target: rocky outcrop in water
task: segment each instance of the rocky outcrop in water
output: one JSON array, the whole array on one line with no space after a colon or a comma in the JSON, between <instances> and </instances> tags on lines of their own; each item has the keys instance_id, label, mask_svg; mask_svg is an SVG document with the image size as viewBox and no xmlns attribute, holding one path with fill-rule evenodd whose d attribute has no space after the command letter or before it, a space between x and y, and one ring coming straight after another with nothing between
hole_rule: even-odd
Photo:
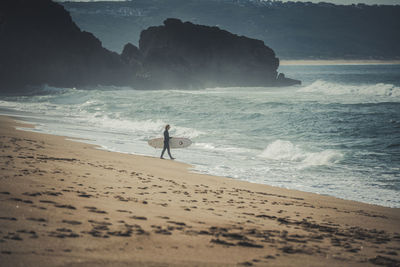
<instances>
[{"instance_id":1,"label":"rocky outcrop in water","mask_svg":"<svg viewBox=\"0 0 400 267\"><path fill-rule=\"evenodd\" d=\"M236 35L219 28L193 24L189 22L184 23L177 19L166 19L163 26L151 27L141 32L139 47L142 54L143 70L154 83L169 87L200 87L233 86L283 86L301 83L298 81L288 79L281 75L279 79L277 71L279 60L272 49L266 46L262 41Z\"/></svg>"},{"instance_id":2,"label":"rocky outcrop in water","mask_svg":"<svg viewBox=\"0 0 400 267\"><path fill-rule=\"evenodd\" d=\"M1 0L0 8L0 93L23 93L27 87L46 84L57 87L91 87L99 85L131 86L144 89L183 88L199 88L223 86L284 86L298 83L298 81L288 79L276 72L280 62L274 52L261 41L233 34L215 27L202 26L174 19L167 19L163 26L151 27L141 33L139 48L129 43L125 46L121 55L103 48L101 42L89 32L81 31L72 20L69 14L61 5L50 0Z\"/></svg>"}]
</instances>

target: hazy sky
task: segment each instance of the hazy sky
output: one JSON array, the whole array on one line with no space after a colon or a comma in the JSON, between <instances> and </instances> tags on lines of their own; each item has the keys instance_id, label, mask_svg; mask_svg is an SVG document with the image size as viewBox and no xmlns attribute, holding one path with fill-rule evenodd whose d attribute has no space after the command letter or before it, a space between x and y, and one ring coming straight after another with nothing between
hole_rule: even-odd
<instances>
[{"instance_id":1,"label":"hazy sky","mask_svg":"<svg viewBox=\"0 0 400 267\"><path fill-rule=\"evenodd\" d=\"M307 2L316 2L314 3L323 2L329 2L337 4L350 4L355 3L374 4L395 4L400 5L400 0L323 0L325 1L319 0L298 0L296 1ZM70 1L75 1L73 2L83 1L88 2L97 1L99 0L67 0ZM122 1L120 0L107 0L110 1ZM281 0L284 2L290 1L288 0ZM58 0L61 1L68 1L66 0Z\"/></svg>"}]
</instances>

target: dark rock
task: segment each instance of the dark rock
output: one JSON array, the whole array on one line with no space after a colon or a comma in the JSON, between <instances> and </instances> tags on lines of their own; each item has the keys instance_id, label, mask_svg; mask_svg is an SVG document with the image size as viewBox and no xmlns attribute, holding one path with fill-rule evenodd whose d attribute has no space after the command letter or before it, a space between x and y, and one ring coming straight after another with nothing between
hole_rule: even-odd
<instances>
[{"instance_id":1,"label":"dark rock","mask_svg":"<svg viewBox=\"0 0 400 267\"><path fill-rule=\"evenodd\" d=\"M301 85L301 81L289 78L286 78L284 74L280 72L277 78L277 86L286 86Z\"/></svg>"},{"instance_id":2,"label":"dark rock","mask_svg":"<svg viewBox=\"0 0 400 267\"><path fill-rule=\"evenodd\" d=\"M128 70L117 53L111 52L102 47L101 42L89 32L81 31L72 20L68 12L64 10L63 6L50 0L1 0L0 8L0 91L4 93L17 93L27 86L39 86L45 84L58 87L78 87L101 84L106 85L120 85L129 83Z\"/></svg>"},{"instance_id":3,"label":"dark rock","mask_svg":"<svg viewBox=\"0 0 400 267\"><path fill-rule=\"evenodd\" d=\"M130 43L127 43L124 47L121 57L122 61L129 65L133 70L136 70L142 67L142 63L143 57L141 51L134 45Z\"/></svg>"},{"instance_id":4,"label":"dark rock","mask_svg":"<svg viewBox=\"0 0 400 267\"><path fill-rule=\"evenodd\" d=\"M126 44L121 55L103 48L101 43L93 34L79 29L63 6L50 0L1 0L0 8L0 94L21 94L32 88L40 87L45 84L56 87L78 87L82 88L100 85L129 86L158 89L167 88L195 88L237 86L283 86L299 84L299 81L289 79L277 73L279 61L273 50L265 45L263 41L236 35L216 27L197 25L175 19L166 19L163 26L151 27L142 31L138 48L130 43Z\"/></svg>"},{"instance_id":5,"label":"dark rock","mask_svg":"<svg viewBox=\"0 0 400 267\"><path fill-rule=\"evenodd\" d=\"M281 75L277 78L277 69L279 65L279 60L272 49L266 46L262 41L233 34L220 28L193 24L170 18L164 21L164 26L151 27L142 31L139 43L140 50L143 57L143 71L155 85L165 87L189 88L194 87L198 88L224 86L282 86L299 84L299 81L288 79Z\"/></svg>"}]
</instances>

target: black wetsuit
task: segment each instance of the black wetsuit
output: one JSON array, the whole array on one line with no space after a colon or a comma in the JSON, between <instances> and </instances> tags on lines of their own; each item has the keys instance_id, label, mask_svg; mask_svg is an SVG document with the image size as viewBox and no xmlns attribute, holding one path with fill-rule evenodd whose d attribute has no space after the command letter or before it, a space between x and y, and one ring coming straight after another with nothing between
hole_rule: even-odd
<instances>
[{"instance_id":1,"label":"black wetsuit","mask_svg":"<svg viewBox=\"0 0 400 267\"><path fill-rule=\"evenodd\" d=\"M169 142L170 139L168 130L165 130L164 133L164 146L162 151L161 156L160 158L164 158L163 157L165 150L167 150L170 158L173 159L172 155L171 157Z\"/></svg>"}]
</instances>

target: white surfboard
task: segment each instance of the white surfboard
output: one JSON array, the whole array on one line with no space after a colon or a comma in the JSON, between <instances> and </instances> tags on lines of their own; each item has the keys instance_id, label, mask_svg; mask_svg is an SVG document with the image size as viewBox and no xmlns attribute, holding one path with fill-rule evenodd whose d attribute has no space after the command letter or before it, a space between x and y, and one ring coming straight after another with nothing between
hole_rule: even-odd
<instances>
[{"instance_id":1,"label":"white surfboard","mask_svg":"<svg viewBox=\"0 0 400 267\"><path fill-rule=\"evenodd\" d=\"M190 139L186 138L176 137L172 137L169 142L170 148L185 148L191 145L192 143L192 141ZM164 146L164 138L156 138L148 141L148 144L153 147L156 148L163 148Z\"/></svg>"}]
</instances>

